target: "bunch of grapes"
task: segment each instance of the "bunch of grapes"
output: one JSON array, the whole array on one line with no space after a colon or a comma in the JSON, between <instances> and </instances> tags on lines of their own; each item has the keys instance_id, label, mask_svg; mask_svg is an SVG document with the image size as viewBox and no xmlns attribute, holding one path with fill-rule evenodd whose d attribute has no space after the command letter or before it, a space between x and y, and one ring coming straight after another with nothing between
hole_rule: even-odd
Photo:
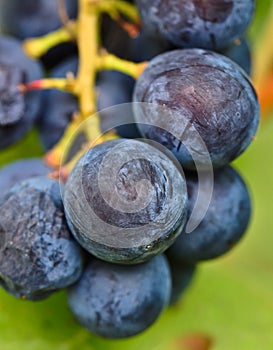
<instances>
[{"instance_id":1,"label":"bunch of grapes","mask_svg":"<svg viewBox=\"0 0 273 350\"><path fill-rule=\"evenodd\" d=\"M0 284L6 291L21 299L40 300L63 288L67 288L68 303L76 319L91 332L106 338L124 338L140 333L154 323L166 306L177 301L192 279L198 263L225 254L240 241L247 229L251 214L251 199L246 185L239 173L229 164L247 148L255 136L259 121L259 107L255 91L250 80L250 54L244 35L254 13L254 0L136 0L135 4L119 0L75 1L0 1L3 33L0 37L0 151L16 142L35 125L38 129L42 145L47 153L44 159L22 159L0 169ZM30 58L27 53L39 51L40 60ZM21 44L22 40L44 35Z\"/></svg>"}]
</instances>

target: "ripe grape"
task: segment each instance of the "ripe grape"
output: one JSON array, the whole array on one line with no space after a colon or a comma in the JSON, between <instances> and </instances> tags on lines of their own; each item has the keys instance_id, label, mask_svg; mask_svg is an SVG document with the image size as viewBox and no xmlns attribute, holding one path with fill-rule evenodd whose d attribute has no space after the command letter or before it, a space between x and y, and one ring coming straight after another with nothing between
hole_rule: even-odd
<instances>
[{"instance_id":1,"label":"ripe grape","mask_svg":"<svg viewBox=\"0 0 273 350\"><path fill-rule=\"evenodd\" d=\"M21 138L32 126L39 112L41 100L41 94L38 92L29 92L24 95L19 90L17 85L40 79L42 76L41 66L35 61L26 56L22 49L20 41L13 38L1 35L0 38L0 150L12 144Z\"/></svg>"},{"instance_id":2,"label":"ripe grape","mask_svg":"<svg viewBox=\"0 0 273 350\"><path fill-rule=\"evenodd\" d=\"M204 142L214 167L224 166L236 158L248 147L256 133L259 121L259 106L254 88L245 73L233 61L222 55L210 51L199 49L184 49L171 51L152 59L136 83L134 94L134 101L137 102L135 110L136 121L140 123L141 131L145 137L163 144L175 154L184 166L190 168L194 167L193 160L187 152L200 158L200 162L204 162L203 167L211 166L204 158L205 150L200 148L200 139ZM150 124L143 127L143 123Z\"/></svg>"},{"instance_id":3,"label":"ripe grape","mask_svg":"<svg viewBox=\"0 0 273 350\"><path fill-rule=\"evenodd\" d=\"M248 189L245 183L237 171L230 166L216 170L214 176L214 186L212 198L206 214L199 226L193 231L189 233L182 232L168 251L169 256L171 256L175 259L189 264L193 264L199 261L211 259L218 257L231 250L242 238L245 233L249 223L251 214L251 201ZM191 213L198 194L198 179L196 173L190 173L186 176L189 200L189 216Z\"/></svg>"},{"instance_id":4,"label":"ripe grape","mask_svg":"<svg viewBox=\"0 0 273 350\"><path fill-rule=\"evenodd\" d=\"M254 0L157 0L136 0L136 4L139 10L144 28L152 35L168 41L178 47L185 48L196 47L215 50L223 49L231 45L234 40L242 36L251 21L254 11Z\"/></svg>"},{"instance_id":5,"label":"ripe grape","mask_svg":"<svg viewBox=\"0 0 273 350\"><path fill-rule=\"evenodd\" d=\"M69 286L79 278L83 267L83 256L80 248L73 238L67 227L63 211L58 182L44 177L35 177L18 183L8 191L5 196L0 198L0 283L8 292L19 298L34 300L43 299L56 290Z\"/></svg>"},{"instance_id":6,"label":"ripe grape","mask_svg":"<svg viewBox=\"0 0 273 350\"><path fill-rule=\"evenodd\" d=\"M127 264L143 262L167 249L173 242L176 236L176 230L184 223L187 207L187 196L186 185L183 177L174 163L163 153L146 143L134 140L119 139L105 142L89 149L76 165L69 177L64 189L64 204L67 221L75 237L84 248L92 254L99 258L110 262Z\"/></svg>"},{"instance_id":7,"label":"ripe grape","mask_svg":"<svg viewBox=\"0 0 273 350\"><path fill-rule=\"evenodd\" d=\"M167 305L169 301L171 289L171 279L169 267L166 259L163 255L159 255L148 262L136 265L130 266L110 264L103 261L91 258L80 280L68 290L68 301L71 309L77 320L86 328L90 331L100 336L108 338L123 338L132 336L141 332L148 328L158 317Z\"/></svg>"},{"instance_id":8,"label":"ripe grape","mask_svg":"<svg viewBox=\"0 0 273 350\"><path fill-rule=\"evenodd\" d=\"M12 188L16 183L29 178L37 176L47 175L52 169L43 162L42 159L36 158L30 159L24 159L13 162L0 169L0 192L2 196Z\"/></svg>"}]
</instances>

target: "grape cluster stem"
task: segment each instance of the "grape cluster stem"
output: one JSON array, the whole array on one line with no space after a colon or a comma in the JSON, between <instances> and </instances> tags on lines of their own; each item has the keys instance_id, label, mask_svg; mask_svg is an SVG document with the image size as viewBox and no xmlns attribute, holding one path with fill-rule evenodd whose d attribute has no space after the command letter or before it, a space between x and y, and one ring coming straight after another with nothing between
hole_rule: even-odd
<instances>
[{"instance_id":1,"label":"grape cluster stem","mask_svg":"<svg viewBox=\"0 0 273 350\"><path fill-rule=\"evenodd\" d=\"M136 63L121 59L105 50L101 50L100 33L100 22L102 13L106 13L113 19L120 23L130 31L132 27L130 22L127 27L121 15L125 16L137 28L140 22L138 12L135 6L124 1L120 0L79 0L79 15L77 21L69 21L69 31L64 27L56 31L42 37L33 39L29 39L24 42L24 48L27 54L33 58L38 58L50 49L60 43L71 41L71 32L74 34L77 41L79 52L79 68L77 78L69 76L63 79L44 79L32 82L20 88L27 90L46 89L53 88L69 92L78 97L79 101L79 112L75 113L62 138L45 156L46 163L53 167L59 168L62 163L62 158L67 145L72 142L80 125L86 120L92 116L85 131L88 146L111 139L118 138L116 134L112 132L108 134L102 135L100 125L99 114L97 113L97 96L95 86L97 72L103 70L116 70L131 76L136 79L141 75L148 62ZM66 174L72 167L79 155L78 153L66 167L64 173ZM79 153L82 155L86 150L86 145ZM136 36L133 30L131 35Z\"/></svg>"}]
</instances>

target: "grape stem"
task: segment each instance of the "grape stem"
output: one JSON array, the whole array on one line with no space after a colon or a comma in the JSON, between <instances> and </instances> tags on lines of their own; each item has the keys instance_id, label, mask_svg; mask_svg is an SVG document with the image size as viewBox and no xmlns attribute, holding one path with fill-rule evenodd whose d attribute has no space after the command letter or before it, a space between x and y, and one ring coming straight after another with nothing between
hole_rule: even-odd
<instances>
[{"instance_id":1,"label":"grape stem","mask_svg":"<svg viewBox=\"0 0 273 350\"><path fill-rule=\"evenodd\" d=\"M23 48L26 53L30 57L34 59L38 59L46 53L52 48L59 44L71 41L71 34L72 32L74 37L77 37L77 22L73 21L69 21L69 32L66 26L61 28L46 35L36 38L26 39L23 44Z\"/></svg>"},{"instance_id":2,"label":"grape stem","mask_svg":"<svg viewBox=\"0 0 273 350\"><path fill-rule=\"evenodd\" d=\"M94 140L103 139L100 127L99 113L97 113L97 97L95 85L97 72L101 70L117 70L130 76L137 79L145 68L147 63L135 63L121 59L101 49L100 44L100 21L102 13L106 13L112 18L123 25L128 30L135 34L140 22L138 11L135 6L122 0L79 0L79 14L77 22L69 21L69 32L66 26L56 31L37 39L30 39L24 42L24 50L32 57L36 58L48 51L50 48L62 42L72 40L71 31L77 40L79 52L79 66L77 78L69 76L63 79L44 79L29 83L23 86L18 87L23 91L37 89L54 88L66 91L77 96L79 100L79 112L75 114L73 118L60 141L46 154L45 159L50 166L59 167L62 162L62 156L69 142L72 143L76 135L76 131L83 122L90 118L90 120L83 129L89 146ZM124 20L122 16L126 17L129 21L133 22L134 28Z\"/></svg>"}]
</instances>

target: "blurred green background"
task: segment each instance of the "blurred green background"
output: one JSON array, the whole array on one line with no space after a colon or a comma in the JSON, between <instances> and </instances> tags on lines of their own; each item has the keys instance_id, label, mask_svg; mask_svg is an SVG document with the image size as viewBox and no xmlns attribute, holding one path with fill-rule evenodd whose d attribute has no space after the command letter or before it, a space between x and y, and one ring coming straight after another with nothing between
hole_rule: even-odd
<instances>
[{"instance_id":1,"label":"blurred green background","mask_svg":"<svg viewBox=\"0 0 273 350\"><path fill-rule=\"evenodd\" d=\"M233 164L238 168L248 184L252 194L254 208L252 221L246 237L231 253L220 259L201 264L193 282L178 304L166 310L157 323L144 333L129 340L117 341L107 341L93 336L76 324L67 306L65 293L61 292L42 302L33 303L18 300L10 296L5 291L0 291L0 350L46 350L50 349L61 350L91 350L95 349L112 350L179 350L261 350L273 350L273 169L272 156L273 148L273 110L262 124L255 140L250 148ZM16 145L0 153L0 166L15 159L42 155L35 129ZM272 21L269 10L272 0L258 0L256 15L249 31L249 38L254 48L263 50L260 44L268 21ZM197 340L211 339L211 346L187 347L183 339L192 333Z\"/></svg>"}]
</instances>

